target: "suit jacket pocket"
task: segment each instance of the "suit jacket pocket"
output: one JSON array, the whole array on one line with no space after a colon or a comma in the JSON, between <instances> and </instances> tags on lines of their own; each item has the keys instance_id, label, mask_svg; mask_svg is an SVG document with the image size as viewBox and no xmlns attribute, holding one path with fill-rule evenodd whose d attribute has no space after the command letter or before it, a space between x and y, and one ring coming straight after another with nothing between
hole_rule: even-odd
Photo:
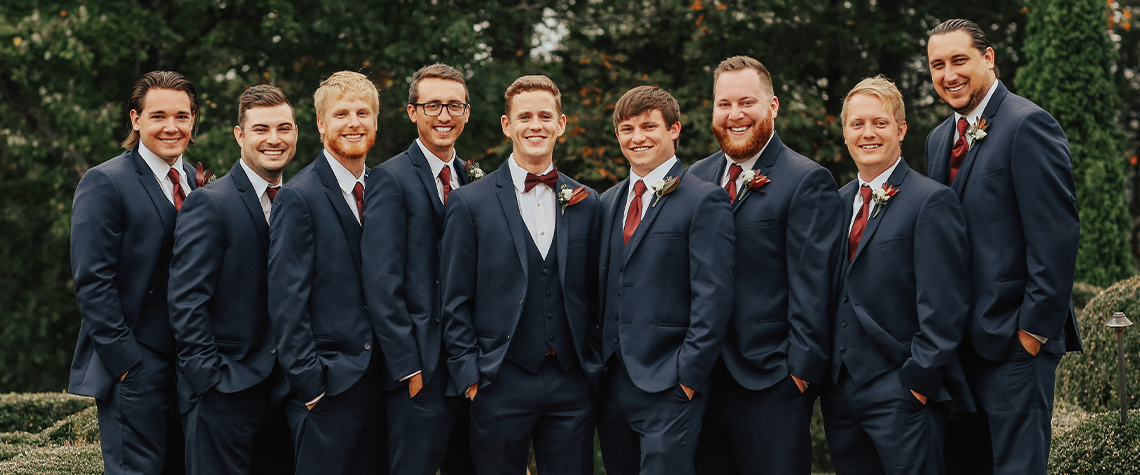
<instances>
[{"instance_id":1,"label":"suit jacket pocket","mask_svg":"<svg viewBox=\"0 0 1140 475\"><path fill-rule=\"evenodd\" d=\"M740 227L741 230L759 228L772 226L777 223L778 219L773 217L774 218L768 218L751 221L742 224Z\"/></svg>"},{"instance_id":2,"label":"suit jacket pocket","mask_svg":"<svg viewBox=\"0 0 1140 475\"><path fill-rule=\"evenodd\" d=\"M648 239L677 239L683 236L683 231L660 231L658 232L653 232L648 235Z\"/></svg>"},{"instance_id":3,"label":"suit jacket pocket","mask_svg":"<svg viewBox=\"0 0 1140 475\"><path fill-rule=\"evenodd\" d=\"M569 246L572 247L586 246L589 242L589 237L581 237L579 238L574 238L570 240Z\"/></svg>"},{"instance_id":4,"label":"suit jacket pocket","mask_svg":"<svg viewBox=\"0 0 1140 475\"><path fill-rule=\"evenodd\" d=\"M887 239L874 243L873 249L879 250L880 249L885 249L902 246L906 243L906 236L899 236Z\"/></svg>"},{"instance_id":5,"label":"suit jacket pocket","mask_svg":"<svg viewBox=\"0 0 1140 475\"><path fill-rule=\"evenodd\" d=\"M988 169L980 172L976 178L973 178L973 181L981 181L989 179L1003 175L1006 167L998 167L996 168Z\"/></svg>"}]
</instances>

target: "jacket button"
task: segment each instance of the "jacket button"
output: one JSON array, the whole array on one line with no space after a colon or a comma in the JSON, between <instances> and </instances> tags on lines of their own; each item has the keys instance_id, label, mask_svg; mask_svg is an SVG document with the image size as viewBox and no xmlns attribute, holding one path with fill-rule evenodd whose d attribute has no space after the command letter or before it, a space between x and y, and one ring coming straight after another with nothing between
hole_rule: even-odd
<instances>
[{"instance_id":1,"label":"jacket button","mask_svg":"<svg viewBox=\"0 0 1140 475\"><path fill-rule=\"evenodd\" d=\"M270 351L271 354L275 354L277 353L277 349L276 348L272 348Z\"/></svg>"},{"instance_id":2,"label":"jacket button","mask_svg":"<svg viewBox=\"0 0 1140 475\"><path fill-rule=\"evenodd\" d=\"M509 341L511 339L511 335L508 334L506 338Z\"/></svg>"},{"instance_id":3,"label":"jacket button","mask_svg":"<svg viewBox=\"0 0 1140 475\"><path fill-rule=\"evenodd\" d=\"M551 335L548 336L548 340L550 341L554 341L555 337L552 333Z\"/></svg>"},{"instance_id":4,"label":"jacket button","mask_svg":"<svg viewBox=\"0 0 1140 475\"><path fill-rule=\"evenodd\" d=\"M550 297L552 292L548 291L544 294L548 297Z\"/></svg>"},{"instance_id":5,"label":"jacket button","mask_svg":"<svg viewBox=\"0 0 1140 475\"><path fill-rule=\"evenodd\" d=\"M841 346L839 349L840 352L845 352L846 349L845 346Z\"/></svg>"},{"instance_id":6,"label":"jacket button","mask_svg":"<svg viewBox=\"0 0 1140 475\"><path fill-rule=\"evenodd\" d=\"M364 345L364 349L367 350L371 350L372 345L369 343L365 343Z\"/></svg>"},{"instance_id":7,"label":"jacket button","mask_svg":"<svg viewBox=\"0 0 1140 475\"><path fill-rule=\"evenodd\" d=\"M434 323L437 325L441 324L440 323L440 321L438 318L434 320Z\"/></svg>"},{"instance_id":8,"label":"jacket button","mask_svg":"<svg viewBox=\"0 0 1140 475\"><path fill-rule=\"evenodd\" d=\"M544 276L545 275L548 275L550 271L550 269L548 268L543 268L542 272Z\"/></svg>"},{"instance_id":9,"label":"jacket button","mask_svg":"<svg viewBox=\"0 0 1140 475\"><path fill-rule=\"evenodd\" d=\"M547 313L546 316L548 319L552 319L553 318L553 314L551 313Z\"/></svg>"},{"instance_id":10,"label":"jacket button","mask_svg":"<svg viewBox=\"0 0 1140 475\"><path fill-rule=\"evenodd\" d=\"M847 328L847 323L848 322L845 321L841 322L841 327L845 328L846 326Z\"/></svg>"},{"instance_id":11,"label":"jacket button","mask_svg":"<svg viewBox=\"0 0 1140 475\"><path fill-rule=\"evenodd\" d=\"M612 340L613 344L618 344L618 338L615 338Z\"/></svg>"},{"instance_id":12,"label":"jacket button","mask_svg":"<svg viewBox=\"0 0 1140 475\"><path fill-rule=\"evenodd\" d=\"M848 303L849 301L848 297L846 296L845 295L842 301L844 303Z\"/></svg>"},{"instance_id":13,"label":"jacket button","mask_svg":"<svg viewBox=\"0 0 1140 475\"><path fill-rule=\"evenodd\" d=\"M154 293L154 288L152 287L148 289L148 295L153 295Z\"/></svg>"},{"instance_id":14,"label":"jacket button","mask_svg":"<svg viewBox=\"0 0 1140 475\"><path fill-rule=\"evenodd\" d=\"M620 266L619 268L619 272L624 272L624 266Z\"/></svg>"}]
</instances>

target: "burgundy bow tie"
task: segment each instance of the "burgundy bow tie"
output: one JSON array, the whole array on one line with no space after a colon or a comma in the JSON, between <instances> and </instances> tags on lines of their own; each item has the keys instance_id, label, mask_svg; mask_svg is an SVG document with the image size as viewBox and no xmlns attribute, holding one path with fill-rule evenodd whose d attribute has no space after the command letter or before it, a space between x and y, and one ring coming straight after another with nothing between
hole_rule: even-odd
<instances>
[{"instance_id":1,"label":"burgundy bow tie","mask_svg":"<svg viewBox=\"0 0 1140 475\"><path fill-rule=\"evenodd\" d=\"M553 190L556 186L558 177L556 168L551 170L551 171L540 176L528 172L525 180L524 193L528 192L540 183L546 184L548 186Z\"/></svg>"}]
</instances>

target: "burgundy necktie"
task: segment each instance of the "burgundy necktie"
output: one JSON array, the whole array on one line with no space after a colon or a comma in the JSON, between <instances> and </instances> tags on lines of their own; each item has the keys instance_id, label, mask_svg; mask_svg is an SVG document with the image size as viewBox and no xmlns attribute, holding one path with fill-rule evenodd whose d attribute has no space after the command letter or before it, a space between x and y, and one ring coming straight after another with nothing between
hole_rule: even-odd
<instances>
[{"instance_id":1,"label":"burgundy necktie","mask_svg":"<svg viewBox=\"0 0 1140 475\"><path fill-rule=\"evenodd\" d=\"M969 124L966 118L962 116L957 123L957 127L959 136L953 147L950 158L950 182L952 183L955 178L964 159L969 149L966 134Z\"/></svg>"},{"instance_id":2,"label":"burgundy necktie","mask_svg":"<svg viewBox=\"0 0 1140 475\"><path fill-rule=\"evenodd\" d=\"M870 187L866 185L862 185L860 189L863 202L858 214L851 228L849 239L849 249L848 258L849 262L853 260L859 245L862 235L867 223L872 191Z\"/></svg>"},{"instance_id":3,"label":"burgundy necktie","mask_svg":"<svg viewBox=\"0 0 1140 475\"><path fill-rule=\"evenodd\" d=\"M274 201L275 197L279 190L281 186L270 186L266 188L266 193L271 203Z\"/></svg>"},{"instance_id":4,"label":"burgundy necktie","mask_svg":"<svg viewBox=\"0 0 1140 475\"><path fill-rule=\"evenodd\" d=\"M175 168L171 167L168 172L168 176L172 182L173 186L172 195L175 208L179 211L184 201L186 196L185 192L180 183L180 176L178 172Z\"/></svg>"},{"instance_id":5,"label":"burgundy necktie","mask_svg":"<svg viewBox=\"0 0 1140 475\"><path fill-rule=\"evenodd\" d=\"M442 184L442 203L446 206L449 193L451 191L450 180L450 176L451 168L446 166L440 170L439 174L439 178Z\"/></svg>"},{"instance_id":6,"label":"burgundy necktie","mask_svg":"<svg viewBox=\"0 0 1140 475\"><path fill-rule=\"evenodd\" d=\"M358 210L359 215L361 224L363 223L363 187L362 183L357 182L353 189L353 195L355 199Z\"/></svg>"},{"instance_id":7,"label":"burgundy necktie","mask_svg":"<svg viewBox=\"0 0 1140 475\"><path fill-rule=\"evenodd\" d=\"M550 187L553 190L557 183L557 169L552 169L551 171L540 176L528 172L525 180L524 193L528 192L538 184L543 183Z\"/></svg>"},{"instance_id":8,"label":"burgundy necktie","mask_svg":"<svg viewBox=\"0 0 1140 475\"><path fill-rule=\"evenodd\" d=\"M736 181L742 172L742 167L738 164L735 163L730 165L729 170L729 176L728 183L724 186L729 195L730 199L730 203L735 201L738 193L737 188Z\"/></svg>"},{"instance_id":9,"label":"burgundy necktie","mask_svg":"<svg viewBox=\"0 0 1140 475\"><path fill-rule=\"evenodd\" d=\"M624 242L626 245L636 230L641 220L642 204L642 196L646 190L646 186L642 180L639 180L635 183L633 192L634 196L629 206L623 232Z\"/></svg>"}]
</instances>

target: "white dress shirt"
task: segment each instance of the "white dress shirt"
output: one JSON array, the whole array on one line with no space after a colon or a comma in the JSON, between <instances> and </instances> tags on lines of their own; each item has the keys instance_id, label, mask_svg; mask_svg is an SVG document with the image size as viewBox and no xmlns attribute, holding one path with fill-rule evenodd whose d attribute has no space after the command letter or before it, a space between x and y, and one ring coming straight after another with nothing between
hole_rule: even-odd
<instances>
[{"instance_id":1,"label":"white dress shirt","mask_svg":"<svg viewBox=\"0 0 1140 475\"><path fill-rule=\"evenodd\" d=\"M435 182L436 189L441 202L443 202L443 184L439 176L441 170L445 167L451 169L450 176L450 189L454 191L460 186L457 177L457 172L454 166L456 155L453 149L451 159L445 162L435 155L417 138L415 141L424 155L428 163Z\"/></svg>"},{"instance_id":2,"label":"white dress shirt","mask_svg":"<svg viewBox=\"0 0 1140 475\"><path fill-rule=\"evenodd\" d=\"M774 131L763 148L759 152L749 159L739 163L742 168L742 173L736 179L736 189L740 190L743 185L743 171L749 170L753 169L760 155L762 155L775 133ZM731 166L738 163L726 153L725 158L727 163L719 185L723 188L727 186L730 175Z\"/></svg>"},{"instance_id":3,"label":"white dress shirt","mask_svg":"<svg viewBox=\"0 0 1140 475\"><path fill-rule=\"evenodd\" d=\"M327 149L323 151L325 157L329 163L336 178L342 194L353 214L360 224L360 212L357 207L356 200L352 193L356 183L362 183L362 189L367 186L364 183L365 174L363 173L358 177L353 176L351 172L332 156Z\"/></svg>"},{"instance_id":4,"label":"white dress shirt","mask_svg":"<svg viewBox=\"0 0 1140 475\"><path fill-rule=\"evenodd\" d=\"M507 165L514 185L521 216L541 256L545 259L554 237L556 222L556 203L555 190L543 184L536 185L528 192L524 192L526 179L528 171L519 166L512 154L508 160ZM539 176L552 172L554 168L552 163Z\"/></svg>"},{"instance_id":5,"label":"white dress shirt","mask_svg":"<svg viewBox=\"0 0 1140 475\"><path fill-rule=\"evenodd\" d=\"M674 155L643 177L638 176L631 168L630 171L625 210L622 216L623 223L629 212L629 208L634 197L634 186L639 179L645 182L646 190L642 196L641 207L641 216L644 217L648 208L656 198L655 193L652 186L656 181L663 180L679 159Z\"/></svg>"},{"instance_id":6,"label":"white dress shirt","mask_svg":"<svg viewBox=\"0 0 1140 475\"><path fill-rule=\"evenodd\" d=\"M141 141L139 143L139 153L153 173L167 199L173 204L174 203L173 192L173 184L168 175L170 169L173 168L178 172L180 183L186 197L192 190L188 183L188 178L186 175L181 154L176 160L173 165L168 165L166 161L147 149Z\"/></svg>"},{"instance_id":7,"label":"white dress shirt","mask_svg":"<svg viewBox=\"0 0 1140 475\"><path fill-rule=\"evenodd\" d=\"M902 160L900 156L892 166L874 178L870 182L864 181L860 175L859 177L860 190L863 185L869 186L872 191L879 190L891 175ZM853 213L851 221L849 223L848 235L850 235L850 230L858 216L863 203L861 192L856 192L853 204ZM868 219L873 216L875 204L873 199L868 208Z\"/></svg>"},{"instance_id":8,"label":"white dress shirt","mask_svg":"<svg viewBox=\"0 0 1140 475\"><path fill-rule=\"evenodd\" d=\"M245 172L258 198L267 223L269 222L271 207L271 201L266 191L271 186L268 182L249 167L243 159L238 159L241 166Z\"/></svg>"},{"instance_id":9,"label":"white dress shirt","mask_svg":"<svg viewBox=\"0 0 1140 475\"><path fill-rule=\"evenodd\" d=\"M992 96L996 90L999 82L995 80L988 91L984 98L974 109L964 116L955 112L954 117L954 142L951 143L956 143L959 137L957 126L958 120L964 117L966 118L971 127L975 126L978 120L985 110ZM972 143L968 146L973 147Z\"/></svg>"}]
</instances>

